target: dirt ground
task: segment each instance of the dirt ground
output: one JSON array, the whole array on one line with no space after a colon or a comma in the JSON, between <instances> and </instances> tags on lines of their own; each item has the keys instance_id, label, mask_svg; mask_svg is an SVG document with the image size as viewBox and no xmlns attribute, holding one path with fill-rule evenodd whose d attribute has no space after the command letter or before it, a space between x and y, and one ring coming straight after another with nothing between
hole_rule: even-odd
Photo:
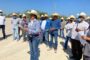
<instances>
[{"instance_id":1,"label":"dirt ground","mask_svg":"<svg viewBox=\"0 0 90 60\"><path fill-rule=\"evenodd\" d=\"M21 37L20 41L13 40L12 35L11 25L11 21L8 17L6 20L6 29L7 39L3 40L2 40L1 36L2 38L2 34L0 29L0 60L30 60L30 54L26 52L30 51L29 50L29 46L28 42L23 42L22 38ZM40 51L40 55L39 60L70 60L69 57L70 54L71 56L71 52L69 47L67 51L62 50L64 49L63 48L64 39L58 38L59 42L58 41L58 46L57 53L54 52L54 49L49 50L49 48L44 44L40 44L39 47ZM70 47L70 42L69 45Z\"/></svg>"}]
</instances>

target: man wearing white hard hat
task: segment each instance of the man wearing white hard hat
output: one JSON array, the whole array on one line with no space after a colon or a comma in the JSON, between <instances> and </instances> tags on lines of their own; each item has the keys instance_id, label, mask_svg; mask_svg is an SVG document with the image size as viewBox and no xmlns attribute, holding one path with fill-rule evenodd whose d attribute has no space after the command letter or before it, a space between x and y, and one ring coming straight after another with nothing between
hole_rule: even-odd
<instances>
[{"instance_id":1,"label":"man wearing white hard hat","mask_svg":"<svg viewBox=\"0 0 90 60\"><path fill-rule=\"evenodd\" d=\"M50 24L50 20L48 19L48 15L46 13L43 18L45 18L41 21L40 25L41 24L42 37L43 43L44 41L47 46L49 45L49 36Z\"/></svg>"},{"instance_id":2,"label":"man wearing white hard hat","mask_svg":"<svg viewBox=\"0 0 90 60\"><path fill-rule=\"evenodd\" d=\"M65 38L64 32L64 28L66 24L66 22L64 18L65 17L61 17L61 26L60 33L60 37Z\"/></svg>"},{"instance_id":3,"label":"man wearing white hard hat","mask_svg":"<svg viewBox=\"0 0 90 60\"><path fill-rule=\"evenodd\" d=\"M27 32L23 31L25 30L23 29L28 27L28 22L27 18L25 14L22 15L21 27L23 39L23 41L26 41L27 39Z\"/></svg>"},{"instance_id":4,"label":"man wearing white hard hat","mask_svg":"<svg viewBox=\"0 0 90 60\"><path fill-rule=\"evenodd\" d=\"M87 16L86 13L83 12L80 13L79 17L78 17L79 18L78 21L79 21L78 26L77 26L76 30L78 32L78 36L81 43L85 47L85 45L87 45L87 42L81 38L81 36L85 36L86 35L86 32L88 29L89 28L89 24L85 21ZM88 56L89 51L87 54L87 50L84 51L86 53L82 55ZM86 47L88 48L87 46ZM90 47L89 47L90 48ZM80 51L79 52L80 52Z\"/></svg>"},{"instance_id":5,"label":"man wearing white hard hat","mask_svg":"<svg viewBox=\"0 0 90 60\"><path fill-rule=\"evenodd\" d=\"M30 20L28 24L28 27L24 29L27 33L28 31L28 38L29 42L28 40L30 48L30 52L31 56L30 54L30 60L38 60L39 53L38 49L39 51L38 47L39 43L39 36L41 31L40 28L40 23L37 19L38 15L38 12L34 10L32 10L29 12L30 18Z\"/></svg>"},{"instance_id":6,"label":"man wearing white hard hat","mask_svg":"<svg viewBox=\"0 0 90 60\"><path fill-rule=\"evenodd\" d=\"M44 15L41 15L41 16L40 20L44 20Z\"/></svg>"},{"instance_id":7,"label":"man wearing white hard hat","mask_svg":"<svg viewBox=\"0 0 90 60\"><path fill-rule=\"evenodd\" d=\"M13 36L13 40L19 40L19 34L18 30L19 24L19 20L16 13L12 13L11 23L12 25Z\"/></svg>"},{"instance_id":8,"label":"man wearing white hard hat","mask_svg":"<svg viewBox=\"0 0 90 60\"><path fill-rule=\"evenodd\" d=\"M66 33L66 38L64 46L64 49L67 49L69 39L70 41L71 39L71 32L73 27L75 23L74 20L75 20L75 16L71 15L69 18L69 22L65 25Z\"/></svg>"},{"instance_id":9,"label":"man wearing white hard hat","mask_svg":"<svg viewBox=\"0 0 90 60\"><path fill-rule=\"evenodd\" d=\"M75 24L73 30L72 28L72 33L71 40L72 50L73 58L77 60L80 60L82 57L82 47L85 43L85 42L81 37L83 34L84 36L87 29L88 29L89 25L86 21L85 23L86 14L82 12L82 13L79 14L79 19L76 21L79 21Z\"/></svg>"},{"instance_id":10,"label":"man wearing white hard hat","mask_svg":"<svg viewBox=\"0 0 90 60\"><path fill-rule=\"evenodd\" d=\"M48 17L48 14L44 14L46 20L47 18L48 20L49 15Z\"/></svg>"},{"instance_id":11,"label":"man wearing white hard hat","mask_svg":"<svg viewBox=\"0 0 90 60\"><path fill-rule=\"evenodd\" d=\"M67 25L70 21L70 17L67 17L66 19L66 23Z\"/></svg>"},{"instance_id":12,"label":"man wearing white hard hat","mask_svg":"<svg viewBox=\"0 0 90 60\"><path fill-rule=\"evenodd\" d=\"M0 10L0 27L2 30L3 35L3 39L7 38L6 37L5 30L5 16L3 16L3 12L4 11Z\"/></svg>"},{"instance_id":13,"label":"man wearing white hard hat","mask_svg":"<svg viewBox=\"0 0 90 60\"><path fill-rule=\"evenodd\" d=\"M52 18L50 26L51 26L50 29L50 34L51 38L50 43L50 47L54 47L55 52L56 54L58 43L58 30L59 30L61 26L60 23L61 25L61 20L59 18L59 14L57 13L53 13L52 16ZM54 42L55 40L55 44ZM54 39L53 40L53 38L54 38ZM53 46L53 44L54 44L54 45Z\"/></svg>"}]
</instances>

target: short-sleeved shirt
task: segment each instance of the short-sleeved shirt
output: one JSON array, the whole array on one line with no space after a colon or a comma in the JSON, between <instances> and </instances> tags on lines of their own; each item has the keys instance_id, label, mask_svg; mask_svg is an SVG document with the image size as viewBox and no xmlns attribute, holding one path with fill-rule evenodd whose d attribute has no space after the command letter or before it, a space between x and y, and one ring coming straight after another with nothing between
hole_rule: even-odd
<instances>
[{"instance_id":1,"label":"short-sleeved shirt","mask_svg":"<svg viewBox=\"0 0 90 60\"><path fill-rule=\"evenodd\" d=\"M5 16L0 16L0 25L5 25Z\"/></svg>"},{"instance_id":2,"label":"short-sleeved shirt","mask_svg":"<svg viewBox=\"0 0 90 60\"><path fill-rule=\"evenodd\" d=\"M12 28L18 28L19 24L19 22L18 18L14 19L12 18L11 20L12 24Z\"/></svg>"}]
</instances>

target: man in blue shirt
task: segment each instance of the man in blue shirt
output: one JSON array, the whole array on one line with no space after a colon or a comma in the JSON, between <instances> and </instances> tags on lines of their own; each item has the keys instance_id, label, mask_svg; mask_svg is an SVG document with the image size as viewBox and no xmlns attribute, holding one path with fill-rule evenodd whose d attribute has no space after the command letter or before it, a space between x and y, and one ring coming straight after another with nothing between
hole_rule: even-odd
<instances>
[{"instance_id":1,"label":"man in blue shirt","mask_svg":"<svg viewBox=\"0 0 90 60\"><path fill-rule=\"evenodd\" d=\"M54 48L55 52L56 52L58 44L58 29L59 31L61 24L60 26L61 22L58 18L59 18L59 14L58 13L54 13L53 12L52 17L50 28L51 41L50 46L54 45L53 44L53 37L55 39Z\"/></svg>"},{"instance_id":2,"label":"man in blue shirt","mask_svg":"<svg viewBox=\"0 0 90 60\"><path fill-rule=\"evenodd\" d=\"M41 33L42 37L41 35L43 42L45 42L47 46L49 43L49 36L50 24L50 20L48 19L48 15L46 14L42 16L41 17L43 18L41 22L41 27L42 35Z\"/></svg>"}]
</instances>

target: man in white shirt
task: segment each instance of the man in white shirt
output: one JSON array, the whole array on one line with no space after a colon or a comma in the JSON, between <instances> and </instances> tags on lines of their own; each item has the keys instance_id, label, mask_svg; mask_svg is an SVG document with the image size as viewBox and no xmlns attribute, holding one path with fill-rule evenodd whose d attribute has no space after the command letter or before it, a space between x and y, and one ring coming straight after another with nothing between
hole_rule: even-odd
<instances>
[{"instance_id":1,"label":"man in white shirt","mask_svg":"<svg viewBox=\"0 0 90 60\"><path fill-rule=\"evenodd\" d=\"M19 33L18 33L19 21L17 17L17 15L18 14L14 13L13 12L11 22L12 26L13 36L13 40L19 40Z\"/></svg>"},{"instance_id":2,"label":"man in white shirt","mask_svg":"<svg viewBox=\"0 0 90 60\"><path fill-rule=\"evenodd\" d=\"M85 35L85 33L89 26L90 25L86 22L85 21L86 14L84 13L80 13L79 18L77 24L75 24L73 29L72 30L71 42L72 50L73 58L76 60L80 60L82 57L82 46L85 42L85 40L84 42L82 38L81 40L81 36L84 35ZM82 44L81 45L81 43L82 43Z\"/></svg>"},{"instance_id":3,"label":"man in white shirt","mask_svg":"<svg viewBox=\"0 0 90 60\"><path fill-rule=\"evenodd\" d=\"M3 13L1 9L0 11L0 27L2 30L3 35L3 39L7 38L6 37L5 30L5 16L3 16Z\"/></svg>"},{"instance_id":4,"label":"man in white shirt","mask_svg":"<svg viewBox=\"0 0 90 60\"><path fill-rule=\"evenodd\" d=\"M60 33L60 37L65 38L64 30L65 24L66 26L66 22L63 16L61 19L61 26Z\"/></svg>"},{"instance_id":5,"label":"man in white shirt","mask_svg":"<svg viewBox=\"0 0 90 60\"><path fill-rule=\"evenodd\" d=\"M65 25L66 33L66 38L64 46L64 49L67 49L68 41L71 40L71 32L73 27L75 23L75 21L74 23L75 17L72 15L71 14L68 24Z\"/></svg>"},{"instance_id":6,"label":"man in white shirt","mask_svg":"<svg viewBox=\"0 0 90 60\"><path fill-rule=\"evenodd\" d=\"M42 35L41 33L42 36L41 37L43 41L44 41L47 46L49 45L49 34L50 24L50 20L48 19L48 15L46 14L42 15L41 18L43 18L41 22L41 27Z\"/></svg>"}]
</instances>

